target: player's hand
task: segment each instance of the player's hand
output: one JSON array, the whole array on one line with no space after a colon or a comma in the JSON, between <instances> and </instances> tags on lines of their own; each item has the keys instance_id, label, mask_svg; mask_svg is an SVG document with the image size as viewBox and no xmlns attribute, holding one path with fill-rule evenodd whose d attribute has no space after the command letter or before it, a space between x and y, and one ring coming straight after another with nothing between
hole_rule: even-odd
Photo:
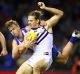
<instances>
[{"instance_id":1,"label":"player's hand","mask_svg":"<svg viewBox=\"0 0 80 74\"><path fill-rule=\"evenodd\" d=\"M37 38L37 34L34 32L27 32L25 35L24 39L24 43L27 48L32 48L30 47L34 46L35 43Z\"/></svg>"},{"instance_id":2,"label":"player's hand","mask_svg":"<svg viewBox=\"0 0 80 74\"><path fill-rule=\"evenodd\" d=\"M38 6L42 9L44 9L46 7L44 3L42 2L38 2Z\"/></svg>"},{"instance_id":3,"label":"player's hand","mask_svg":"<svg viewBox=\"0 0 80 74\"><path fill-rule=\"evenodd\" d=\"M0 56L4 56L8 54L7 50L2 50L0 54Z\"/></svg>"},{"instance_id":4,"label":"player's hand","mask_svg":"<svg viewBox=\"0 0 80 74\"><path fill-rule=\"evenodd\" d=\"M31 41L26 40L28 41L24 41L24 44L26 48L31 48L35 45L36 41L36 39L35 39Z\"/></svg>"},{"instance_id":5,"label":"player's hand","mask_svg":"<svg viewBox=\"0 0 80 74\"><path fill-rule=\"evenodd\" d=\"M33 39L35 40L31 41L29 49L30 48L32 48L35 44L37 39Z\"/></svg>"}]
</instances>

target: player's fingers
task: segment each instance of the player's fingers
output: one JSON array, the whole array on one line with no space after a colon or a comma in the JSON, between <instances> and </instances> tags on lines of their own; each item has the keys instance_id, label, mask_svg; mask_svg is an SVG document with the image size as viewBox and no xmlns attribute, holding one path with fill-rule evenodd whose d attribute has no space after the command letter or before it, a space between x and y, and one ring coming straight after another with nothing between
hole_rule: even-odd
<instances>
[{"instance_id":1,"label":"player's fingers","mask_svg":"<svg viewBox=\"0 0 80 74\"><path fill-rule=\"evenodd\" d=\"M41 6L44 4L42 2L38 2L38 6L42 7Z\"/></svg>"}]
</instances>

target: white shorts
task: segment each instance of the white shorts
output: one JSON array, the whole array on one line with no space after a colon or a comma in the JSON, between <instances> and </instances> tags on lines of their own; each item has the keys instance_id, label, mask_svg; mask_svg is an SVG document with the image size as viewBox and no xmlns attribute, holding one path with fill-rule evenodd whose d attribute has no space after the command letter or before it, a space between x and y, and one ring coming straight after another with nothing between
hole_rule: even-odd
<instances>
[{"instance_id":1,"label":"white shorts","mask_svg":"<svg viewBox=\"0 0 80 74\"><path fill-rule=\"evenodd\" d=\"M52 62L52 55L48 55L42 54L36 53L38 54L33 54L32 57L29 58L26 62L27 64L33 67L34 67L35 64L39 61L43 59L45 60L45 61L48 65L46 69L44 70L46 70L51 66Z\"/></svg>"}]
</instances>

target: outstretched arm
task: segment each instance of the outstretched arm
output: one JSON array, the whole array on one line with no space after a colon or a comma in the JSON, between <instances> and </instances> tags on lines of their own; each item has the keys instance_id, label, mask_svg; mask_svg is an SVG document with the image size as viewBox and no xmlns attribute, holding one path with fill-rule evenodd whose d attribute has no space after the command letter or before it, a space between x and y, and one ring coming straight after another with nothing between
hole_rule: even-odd
<instances>
[{"instance_id":1,"label":"outstretched arm","mask_svg":"<svg viewBox=\"0 0 80 74\"><path fill-rule=\"evenodd\" d=\"M53 16L49 19L46 21L46 27L49 32L49 29L52 29L53 26L55 26L63 15L63 11L62 11L58 9L45 6L46 5L42 2L38 2L38 6L42 9L47 11L53 14Z\"/></svg>"},{"instance_id":2,"label":"outstretched arm","mask_svg":"<svg viewBox=\"0 0 80 74\"><path fill-rule=\"evenodd\" d=\"M2 33L0 31L0 41L2 48L2 50L0 56L4 56L7 55L8 51L7 53L6 45L6 42L4 37Z\"/></svg>"}]
</instances>

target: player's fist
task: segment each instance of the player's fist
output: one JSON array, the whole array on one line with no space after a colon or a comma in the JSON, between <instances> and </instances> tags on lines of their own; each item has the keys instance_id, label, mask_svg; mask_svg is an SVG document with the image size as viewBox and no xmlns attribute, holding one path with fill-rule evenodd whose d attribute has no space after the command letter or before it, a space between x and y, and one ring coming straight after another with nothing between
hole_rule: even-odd
<instances>
[{"instance_id":1,"label":"player's fist","mask_svg":"<svg viewBox=\"0 0 80 74\"><path fill-rule=\"evenodd\" d=\"M44 3L42 2L38 2L38 6L42 9L44 9L46 7Z\"/></svg>"},{"instance_id":2,"label":"player's fist","mask_svg":"<svg viewBox=\"0 0 80 74\"><path fill-rule=\"evenodd\" d=\"M0 56L4 56L8 54L7 48L6 50L2 50L0 54Z\"/></svg>"}]
</instances>

